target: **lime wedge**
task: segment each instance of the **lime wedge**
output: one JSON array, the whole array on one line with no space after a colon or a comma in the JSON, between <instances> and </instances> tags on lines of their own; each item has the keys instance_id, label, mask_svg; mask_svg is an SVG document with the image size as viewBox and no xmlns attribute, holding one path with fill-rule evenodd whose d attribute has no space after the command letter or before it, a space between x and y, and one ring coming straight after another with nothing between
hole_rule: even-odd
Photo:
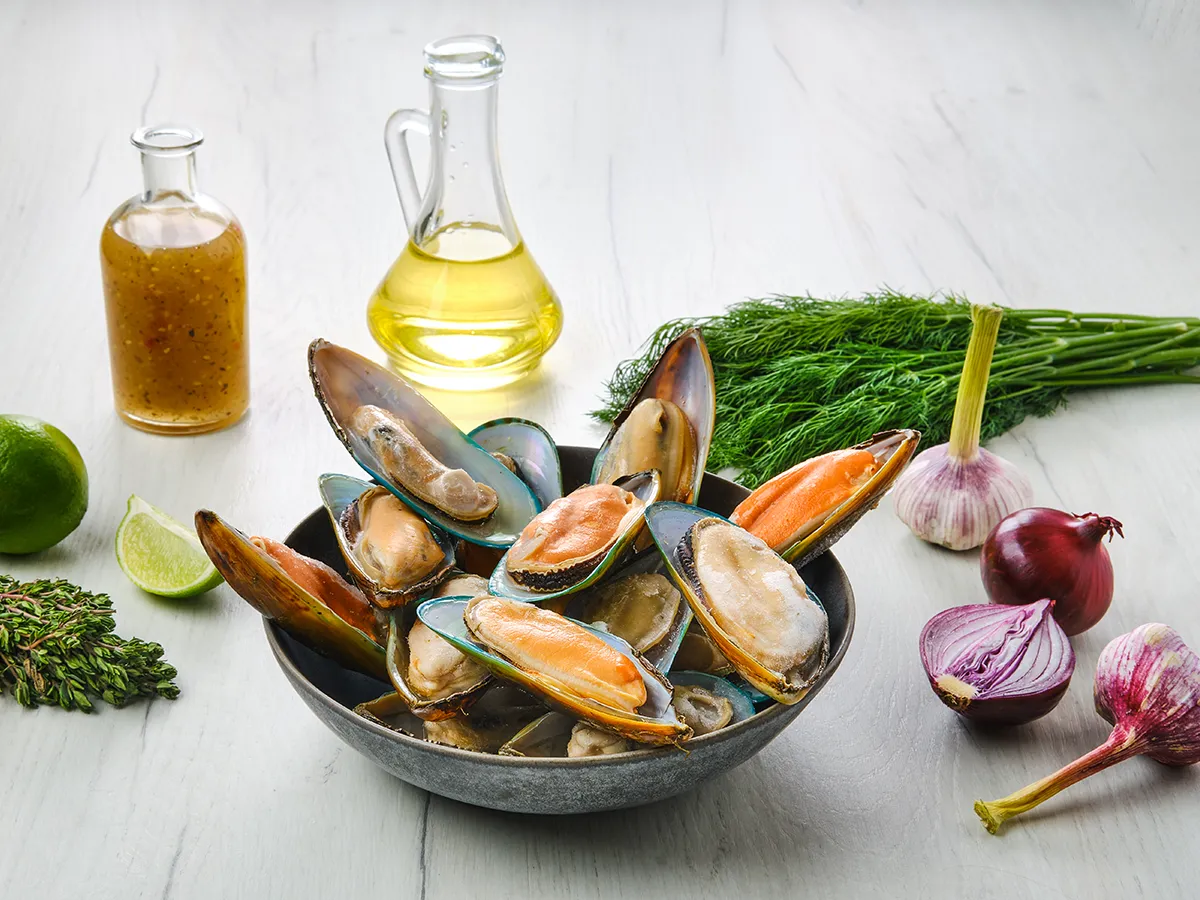
<instances>
[{"instance_id":1,"label":"lime wedge","mask_svg":"<svg viewBox=\"0 0 1200 900\"><path fill-rule=\"evenodd\" d=\"M221 583L222 578L209 559L193 531L136 495L130 495L127 511L116 532L116 554L119 565L132 582L143 590L159 596L179 598L197 596Z\"/></svg>"}]
</instances>

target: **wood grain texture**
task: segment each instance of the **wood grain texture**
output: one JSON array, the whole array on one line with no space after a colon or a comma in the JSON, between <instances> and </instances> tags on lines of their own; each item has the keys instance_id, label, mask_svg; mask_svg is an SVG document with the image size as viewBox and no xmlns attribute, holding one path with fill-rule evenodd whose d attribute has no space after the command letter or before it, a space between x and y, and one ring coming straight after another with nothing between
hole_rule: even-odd
<instances>
[{"instance_id":1,"label":"wood grain texture","mask_svg":"<svg viewBox=\"0 0 1200 900\"><path fill-rule=\"evenodd\" d=\"M91 509L78 532L46 555L0 562L17 577L60 575L115 597L120 631L161 641L181 673L182 698L87 716L0 705L0 896L57 898L538 897L752 896L1073 898L1192 895L1200 873L1195 837L1200 775L1137 759L1073 788L995 839L978 826L970 802L1007 793L1093 747L1107 731L1091 708L1090 677L1106 641L1147 620L1167 621L1200 645L1200 476L1194 461L1200 418L1197 391L1172 387L1082 395L1053 419L1027 422L994 446L1030 472L1039 502L1120 517L1129 537L1113 545L1118 597L1108 618L1079 640L1075 687L1050 717L998 735L965 728L933 698L918 664L915 640L925 619L947 605L984 600L974 559L920 545L884 502L837 547L859 595L859 627L843 669L809 711L759 758L702 790L652 808L569 820L520 818L456 805L396 782L344 747L306 712L273 665L254 613L224 587L197 601L170 603L139 594L118 570L110 544L131 491L183 518L207 505L248 529L280 537L316 503L315 476L352 467L309 396L303 349L317 334L371 353L364 303L404 240L380 136L393 109L425 104L419 50L429 38L467 30L501 34L510 60L501 95L501 147L508 190L526 240L566 305L566 329L538 376L501 394L433 397L463 426L510 413L541 420L561 442L596 442L603 431L586 418L608 373L666 316L709 313L748 294L942 288L1021 306L1195 314L1200 273L1196 28L1179 3L938 3L368 3L212 1L200 4L11 2L0 5L0 339L0 411L34 414L60 425L78 444L92 472ZM249 236L254 411L233 431L197 439L156 438L125 429L112 414L96 243L107 214L140 186L131 130L167 118L203 128L200 182L238 212ZM1171 54L1147 20L1176 22Z\"/></svg>"}]
</instances>

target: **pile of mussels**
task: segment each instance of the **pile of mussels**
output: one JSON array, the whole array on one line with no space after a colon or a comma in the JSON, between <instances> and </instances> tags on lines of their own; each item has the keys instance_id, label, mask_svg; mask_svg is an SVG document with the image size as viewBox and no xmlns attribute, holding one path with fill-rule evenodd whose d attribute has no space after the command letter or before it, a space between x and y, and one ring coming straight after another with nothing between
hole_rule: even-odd
<instances>
[{"instance_id":1,"label":"pile of mussels","mask_svg":"<svg viewBox=\"0 0 1200 900\"><path fill-rule=\"evenodd\" d=\"M691 330L672 343L605 439L588 483L563 497L557 445L540 426L520 419L499 419L464 435L408 382L355 353L318 339L309 349L309 368L316 395L335 433L374 483L343 475L325 474L318 482L350 579L274 540L246 536L206 509L195 516L203 547L229 584L252 606L304 644L342 665L391 683L395 691L357 707L357 713L412 736L465 749L510 755L583 757L623 752L641 745L679 744L749 717L766 703L797 703L817 680L829 657L829 619L798 573L801 566L830 546L880 499L915 452L919 433L897 430L801 463L755 490L727 519L690 504L698 497L716 417L712 365L699 332Z\"/></svg>"}]
</instances>

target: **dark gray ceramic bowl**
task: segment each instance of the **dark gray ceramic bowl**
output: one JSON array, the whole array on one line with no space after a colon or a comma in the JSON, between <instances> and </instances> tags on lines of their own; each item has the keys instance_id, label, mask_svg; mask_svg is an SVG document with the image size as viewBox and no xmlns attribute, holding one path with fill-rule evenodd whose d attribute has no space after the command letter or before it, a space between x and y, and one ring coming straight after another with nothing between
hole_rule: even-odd
<instances>
[{"instance_id":1,"label":"dark gray ceramic bowl","mask_svg":"<svg viewBox=\"0 0 1200 900\"><path fill-rule=\"evenodd\" d=\"M679 794L748 760L791 723L832 677L845 655L854 627L855 609L851 585L833 554L828 551L800 570L827 610L831 632L831 655L828 666L812 690L795 706L772 705L743 722L687 743L688 753L671 748L641 750L609 757L582 759L519 758L487 755L429 743L387 729L353 713L353 706L391 690L388 685L344 669L298 643L270 622L266 626L267 639L283 672L309 708L345 742L400 779L431 792L466 803L507 811L544 814L580 813L637 806ZM326 513L318 508L289 535L287 543L300 552L345 571ZM726 515L748 494L745 487L706 473L698 505ZM570 490L582 483L590 471L595 449L561 446L565 489Z\"/></svg>"}]
</instances>

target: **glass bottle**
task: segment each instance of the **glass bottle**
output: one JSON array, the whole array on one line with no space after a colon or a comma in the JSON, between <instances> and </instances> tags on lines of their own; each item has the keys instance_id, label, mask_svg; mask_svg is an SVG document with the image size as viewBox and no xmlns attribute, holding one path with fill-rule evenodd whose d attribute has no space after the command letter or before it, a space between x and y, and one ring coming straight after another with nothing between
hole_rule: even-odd
<instances>
[{"instance_id":1,"label":"glass bottle","mask_svg":"<svg viewBox=\"0 0 1200 900\"><path fill-rule=\"evenodd\" d=\"M420 383L451 390L489 389L528 375L561 332L562 312L560 302L523 242L510 209L500 171L496 134L497 90L505 58L498 39L480 34L441 39L425 47L425 75L430 85L430 111L400 110L391 116L385 129L385 142L408 231L407 245L377 288L368 305L368 322L372 335L388 355L392 366ZM419 192L406 140L410 129L428 135L431 145L429 175L425 193Z\"/></svg>"},{"instance_id":2,"label":"glass bottle","mask_svg":"<svg viewBox=\"0 0 1200 900\"><path fill-rule=\"evenodd\" d=\"M130 141L140 150L145 190L118 208L106 223L99 243L106 304L112 380L116 410L126 423L141 430L167 434L194 434L222 429L238 421L249 405L249 382L245 241L240 223L225 205L196 189L195 152L204 138L197 129L175 126L144 127L133 133Z\"/></svg>"}]
</instances>

